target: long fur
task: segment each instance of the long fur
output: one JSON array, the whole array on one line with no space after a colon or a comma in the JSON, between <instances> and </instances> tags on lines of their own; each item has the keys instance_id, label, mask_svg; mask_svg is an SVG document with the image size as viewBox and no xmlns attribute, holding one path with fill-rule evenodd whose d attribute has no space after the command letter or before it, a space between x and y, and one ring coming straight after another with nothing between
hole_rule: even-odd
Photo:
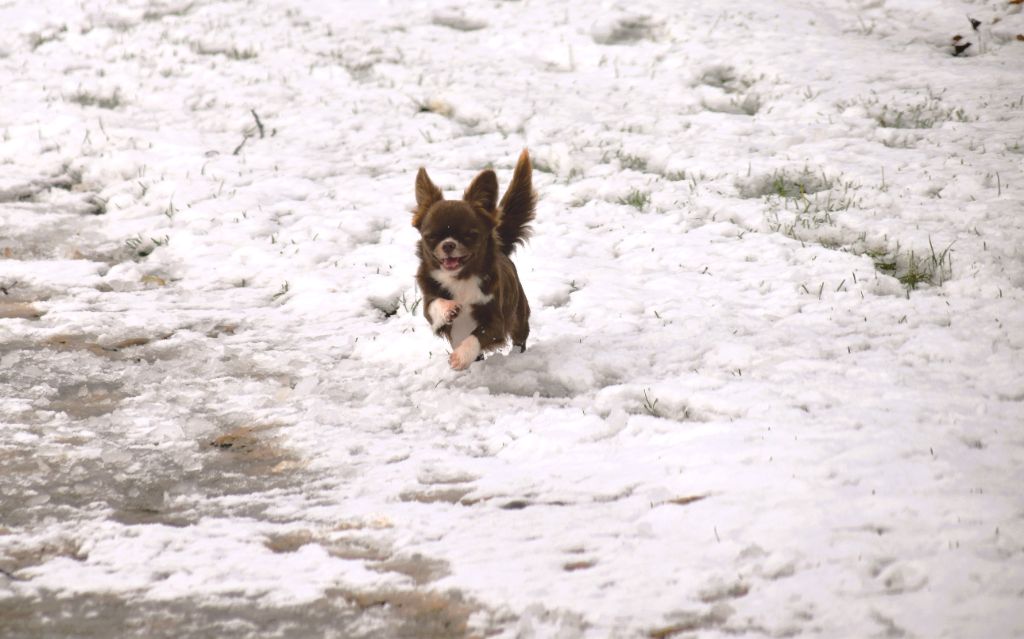
<instances>
[{"instance_id":1,"label":"long fur","mask_svg":"<svg viewBox=\"0 0 1024 639\"><path fill-rule=\"evenodd\" d=\"M435 334L444 336L454 348L448 360L454 370L464 370L476 359L511 342L513 346L525 351L529 330L530 307L510 254L529 237L536 201L528 153L524 150L517 163L508 189L499 203L497 178L492 170L484 170L475 177L460 200L447 200L422 168L417 174L415 190L417 204L411 221L421 235L416 249L420 263L416 278L423 297L423 313Z\"/></svg>"},{"instance_id":2,"label":"long fur","mask_svg":"<svg viewBox=\"0 0 1024 639\"><path fill-rule=\"evenodd\" d=\"M537 197L532 185L532 169L528 151L524 148L518 160L508 189L499 203L499 223L497 232L501 245L501 250L507 255L511 255L518 245L523 245L533 232L529 224L534 220Z\"/></svg>"}]
</instances>

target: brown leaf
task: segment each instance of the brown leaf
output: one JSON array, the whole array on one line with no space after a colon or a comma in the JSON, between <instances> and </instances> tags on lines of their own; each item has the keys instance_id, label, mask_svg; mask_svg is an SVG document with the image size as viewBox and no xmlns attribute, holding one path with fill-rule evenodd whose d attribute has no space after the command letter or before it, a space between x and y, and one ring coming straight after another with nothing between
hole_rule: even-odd
<instances>
[{"instance_id":1,"label":"brown leaf","mask_svg":"<svg viewBox=\"0 0 1024 639\"><path fill-rule=\"evenodd\" d=\"M159 276L152 274L146 274L141 279L142 284L153 284L160 287L165 286L167 283L165 279Z\"/></svg>"},{"instance_id":2,"label":"brown leaf","mask_svg":"<svg viewBox=\"0 0 1024 639\"><path fill-rule=\"evenodd\" d=\"M701 500L705 499L708 495L690 495L692 496L687 496L670 499L667 503L678 505L685 505Z\"/></svg>"},{"instance_id":3,"label":"brown leaf","mask_svg":"<svg viewBox=\"0 0 1024 639\"><path fill-rule=\"evenodd\" d=\"M596 561L592 560L584 560L582 561L576 561L563 564L563 569L568 572L589 569L596 565Z\"/></svg>"}]
</instances>

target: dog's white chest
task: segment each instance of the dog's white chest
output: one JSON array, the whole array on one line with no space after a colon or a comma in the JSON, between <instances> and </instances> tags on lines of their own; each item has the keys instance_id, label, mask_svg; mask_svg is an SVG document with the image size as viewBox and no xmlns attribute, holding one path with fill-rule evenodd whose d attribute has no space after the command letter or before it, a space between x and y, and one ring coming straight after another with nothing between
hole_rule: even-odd
<instances>
[{"instance_id":1,"label":"dog's white chest","mask_svg":"<svg viewBox=\"0 0 1024 639\"><path fill-rule=\"evenodd\" d=\"M460 305L461 311L452 324L451 331L451 343L456 347L478 327L472 316L472 306L476 304L485 304L493 300L493 295L484 294L481 288L481 281L479 277L459 279L441 270L431 271L431 277L445 288L452 295L452 299Z\"/></svg>"},{"instance_id":2,"label":"dog's white chest","mask_svg":"<svg viewBox=\"0 0 1024 639\"><path fill-rule=\"evenodd\" d=\"M451 326L451 342L453 346L458 346L466 338L470 336L477 327L477 322L473 319L470 307L464 307L461 313L456 317Z\"/></svg>"}]
</instances>

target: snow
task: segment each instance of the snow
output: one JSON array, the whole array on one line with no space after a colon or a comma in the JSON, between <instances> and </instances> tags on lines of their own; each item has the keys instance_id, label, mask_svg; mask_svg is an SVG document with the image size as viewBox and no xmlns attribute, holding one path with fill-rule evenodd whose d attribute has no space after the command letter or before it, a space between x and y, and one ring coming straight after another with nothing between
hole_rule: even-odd
<instances>
[{"instance_id":1,"label":"snow","mask_svg":"<svg viewBox=\"0 0 1024 639\"><path fill-rule=\"evenodd\" d=\"M176 632L147 619L209 619L221 636L462 636L545 637L806 636L1011 637L1024 635L1024 143L1024 16L1019 5L996 2L777 0L762 3L382 2L12 2L0 5L0 288L0 617L2 636L76 636L89 619L112 618L99 636ZM514 257L533 310L529 350L499 353L456 374L422 314L414 279L413 179L420 165L452 197L488 166L505 186L521 148L530 149L540 201L533 240ZM950 38L959 34L973 46L954 58Z\"/></svg>"}]
</instances>

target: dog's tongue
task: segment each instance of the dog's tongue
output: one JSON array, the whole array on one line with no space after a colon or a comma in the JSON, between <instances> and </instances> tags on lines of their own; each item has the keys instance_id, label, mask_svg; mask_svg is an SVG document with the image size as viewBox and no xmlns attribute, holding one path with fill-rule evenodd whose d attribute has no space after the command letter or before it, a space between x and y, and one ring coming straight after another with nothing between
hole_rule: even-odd
<instances>
[{"instance_id":1,"label":"dog's tongue","mask_svg":"<svg viewBox=\"0 0 1024 639\"><path fill-rule=\"evenodd\" d=\"M461 258L455 257L450 257L448 258L442 258L442 264L445 269L452 270L458 268L461 262Z\"/></svg>"}]
</instances>

